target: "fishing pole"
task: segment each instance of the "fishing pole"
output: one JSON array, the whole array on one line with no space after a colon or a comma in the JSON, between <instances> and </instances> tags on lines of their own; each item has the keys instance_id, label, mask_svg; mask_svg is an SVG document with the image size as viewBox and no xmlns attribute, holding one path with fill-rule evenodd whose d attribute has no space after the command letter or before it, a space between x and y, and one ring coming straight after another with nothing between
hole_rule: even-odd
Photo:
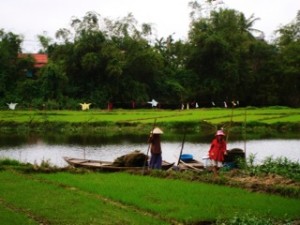
<instances>
[{"instance_id":1,"label":"fishing pole","mask_svg":"<svg viewBox=\"0 0 300 225\"><path fill-rule=\"evenodd\" d=\"M229 136L231 125L232 127L233 117L233 112L234 106L232 106L231 115L230 123L228 129L226 136L226 143L228 143Z\"/></svg>"},{"instance_id":2,"label":"fishing pole","mask_svg":"<svg viewBox=\"0 0 300 225\"><path fill-rule=\"evenodd\" d=\"M244 123L244 147L245 159L246 157L246 134L247 130L246 132L247 117L247 111L245 107Z\"/></svg>"}]
</instances>

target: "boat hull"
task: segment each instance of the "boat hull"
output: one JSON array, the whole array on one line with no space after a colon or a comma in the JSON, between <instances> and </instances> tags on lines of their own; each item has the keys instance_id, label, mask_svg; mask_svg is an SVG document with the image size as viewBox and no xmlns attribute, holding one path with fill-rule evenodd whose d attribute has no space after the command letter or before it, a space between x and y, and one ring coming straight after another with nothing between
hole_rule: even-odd
<instances>
[{"instance_id":1,"label":"boat hull","mask_svg":"<svg viewBox=\"0 0 300 225\"><path fill-rule=\"evenodd\" d=\"M77 158L63 157L66 162L70 165L77 168L85 168L95 170L112 172L125 171L136 171L148 169L148 167L147 166L143 167L130 167L114 166L112 162L96 160L83 159ZM169 163L165 161L163 161L162 166L162 170L167 170L173 167L174 163Z\"/></svg>"},{"instance_id":2,"label":"boat hull","mask_svg":"<svg viewBox=\"0 0 300 225\"><path fill-rule=\"evenodd\" d=\"M199 171L203 171L204 169L205 168L203 163L197 160L193 159L192 160L184 161L185 160L180 160L178 164L179 169L182 170L190 170Z\"/></svg>"}]
</instances>

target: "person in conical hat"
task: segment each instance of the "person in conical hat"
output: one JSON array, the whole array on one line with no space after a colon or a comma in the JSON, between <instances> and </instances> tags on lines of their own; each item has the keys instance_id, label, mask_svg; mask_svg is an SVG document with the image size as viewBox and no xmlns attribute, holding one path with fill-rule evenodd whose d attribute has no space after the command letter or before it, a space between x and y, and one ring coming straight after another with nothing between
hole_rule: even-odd
<instances>
[{"instance_id":1,"label":"person in conical hat","mask_svg":"<svg viewBox=\"0 0 300 225\"><path fill-rule=\"evenodd\" d=\"M150 150L151 154L149 166L152 169L161 169L162 163L162 153L160 135L164 133L163 132L159 127L155 127L150 133L150 136L148 140L148 143L150 143Z\"/></svg>"},{"instance_id":2,"label":"person in conical hat","mask_svg":"<svg viewBox=\"0 0 300 225\"><path fill-rule=\"evenodd\" d=\"M227 146L226 142L224 138L225 136L225 132L224 134L223 130L218 130L215 135L215 138L212 140L211 145L209 151L209 157L212 163L214 175L217 176L218 176L218 171L223 164L224 159L224 155L227 154Z\"/></svg>"}]
</instances>

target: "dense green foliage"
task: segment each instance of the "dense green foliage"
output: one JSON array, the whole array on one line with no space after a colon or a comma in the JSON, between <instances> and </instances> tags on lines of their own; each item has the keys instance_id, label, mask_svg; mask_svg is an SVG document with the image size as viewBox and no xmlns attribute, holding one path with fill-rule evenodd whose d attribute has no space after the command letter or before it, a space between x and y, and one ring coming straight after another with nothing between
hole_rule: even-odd
<instances>
[{"instance_id":1,"label":"dense green foliage","mask_svg":"<svg viewBox=\"0 0 300 225\"><path fill-rule=\"evenodd\" d=\"M153 98L157 100L163 108L179 108L182 103L197 103L201 106L210 106L213 100L217 106L223 106L223 101L231 102L238 101L242 105L266 106L271 105L300 106L300 100L299 86L300 80L299 54L300 46L300 14L292 22L282 27L277 31L278 37L270 43L257 36L260 32L254 29L254 24L256 20L253 16L247 19L242 13L231 9L216 9L210 11L209 16L201 16L192 20L188 39L175 41L172 36L153 40L151 24L144 24L140 26L131 14L121 19L115 21L104 18L94 12L88 12L82 19L72 18L70 29L59 29L56 34L57 42L52 42L50 38L42 35L38 36L42 46L41 51L47 53L49 57L49 63L41 69L37 70L31 57L18 57L22 40L20 36L0 29L0 89L1 107L5 106L7 102L15 102L22 103L22 107L27 108L74 109L78 107L78 102L91 102L93 108L106 108L109 101L117 108L131 108L133 100L137 107L151 107L146 102ZM201 7L194 7L194 16L197 11L201 11Z\"/></svg>"}]
</instances>

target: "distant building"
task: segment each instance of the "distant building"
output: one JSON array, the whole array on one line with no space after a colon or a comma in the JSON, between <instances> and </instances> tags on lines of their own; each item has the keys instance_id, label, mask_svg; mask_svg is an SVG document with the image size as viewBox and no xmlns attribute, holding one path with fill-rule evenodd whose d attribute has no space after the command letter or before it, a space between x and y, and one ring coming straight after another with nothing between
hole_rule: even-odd
<instances>
[{"instance_id":1,"label":"distant building","mask_svg":"<svg viewBox=\"0 0 300 225\"><path fill-rule=\"evenodd\" d=\"M35 62L34 67L36 68L40 68L44 66L48 63L48 55L46 54L32 54L32 56L35 60Z\"/></svg>"},{"instance_id":2,"label":"distant building","mask_svg":"<svg viewBox=\"0 0 300 225\"><path fill-rule=\"evenodd\" d=\"M46 54L38 53L34 54L30 53L27 54L25 53L17 55L20 58L25 58L29 57L33 58L34 61L33 70L31 69L26 69L26 76L29 77L33 77L33 75L37 73L37 71L48 63L48 55Z\"/></svg>"},{"instance_id":3,"label":"distant building","mask_svg":"<svg viewBox=\"0 0 300 225\"><path fill-rule=\"evenodd\" d=\"M24 53L26 54L19 54L19 56L20 58L31 57L33 58L35 62L34 64L34 68L40 68L44 66L48 63L48 55L46 54L38 54L40 53L34 54L28 54Z\"/></svg>"}]
</instances>

